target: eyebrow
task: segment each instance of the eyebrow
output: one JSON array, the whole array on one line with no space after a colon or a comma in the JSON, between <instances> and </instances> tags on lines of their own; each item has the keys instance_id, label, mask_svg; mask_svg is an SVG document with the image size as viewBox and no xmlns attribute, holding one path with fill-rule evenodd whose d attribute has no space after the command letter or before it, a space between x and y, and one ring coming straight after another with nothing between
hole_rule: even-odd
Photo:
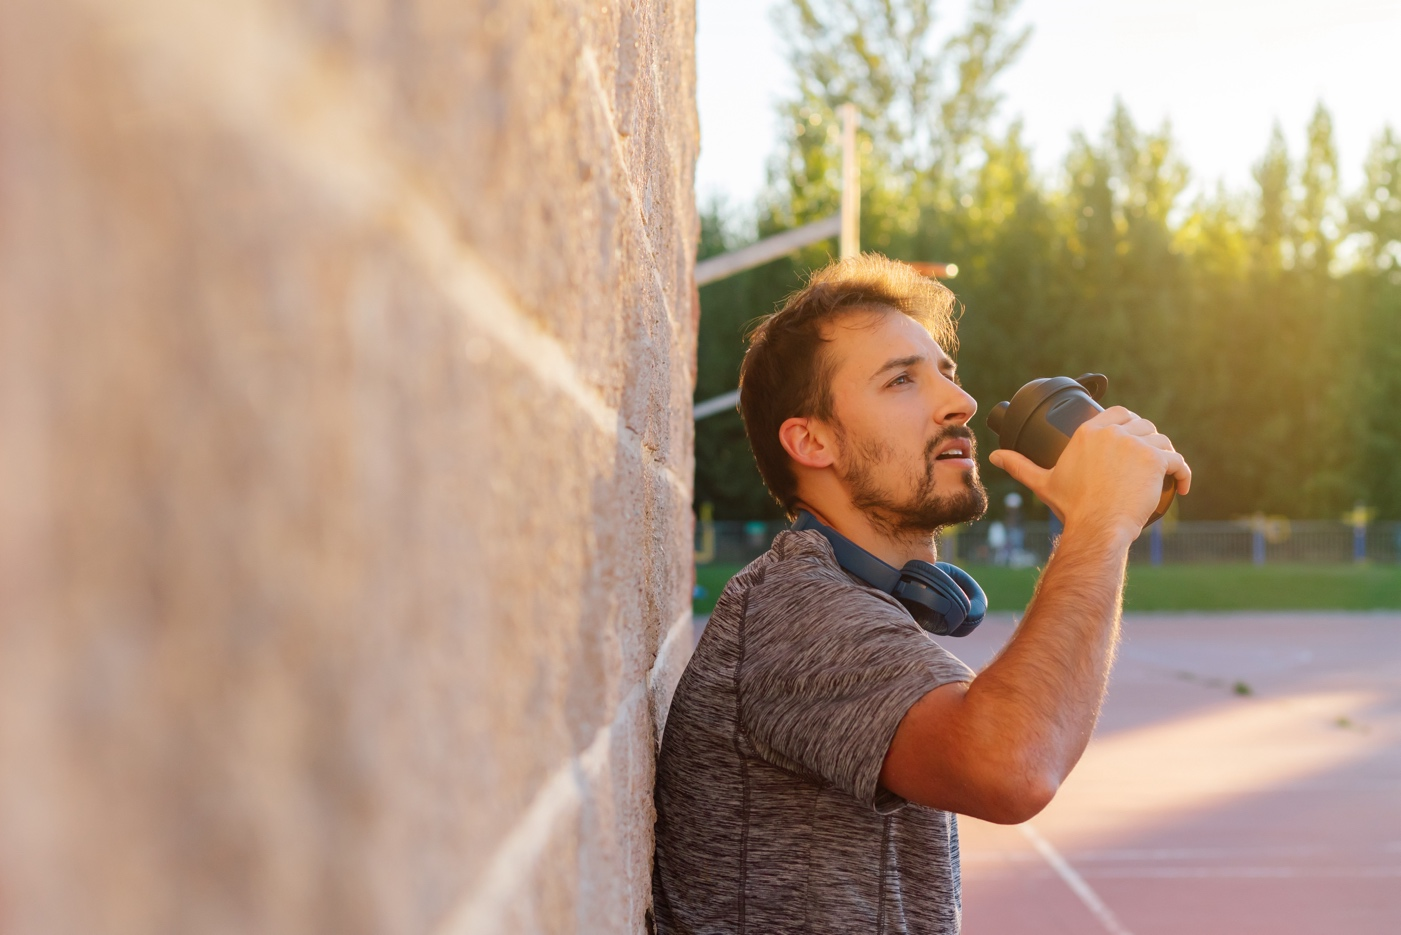
<instances>
[{"instance_id":1,"label":"eyebrow","mask_svg":"<svg viewBox=\"0 0 1401 935\"><path fill-rule=\"evenodd\" d=\"M872 375L872 379L877 379L889 371L914 366L918 364L927 362L928 358L924 355L913 355L904 357L890 359L884 364ZM953 374L958 366L949 356L941 356L937 363L939 369L949 375Z\"/></svg>"},{"instance_id":2,"label":"eyebrow","mask_svg":"<svg viewBox=\"0 0 1401 935\"><path fill-rule=\"evenodd\" d=\"M923 355L913 355L905 357L890 359L877 370L873 375L873 379L878 378L885 373L892 370L908 367L924 362L927 358Z\"/></svg>"}]
</instances>

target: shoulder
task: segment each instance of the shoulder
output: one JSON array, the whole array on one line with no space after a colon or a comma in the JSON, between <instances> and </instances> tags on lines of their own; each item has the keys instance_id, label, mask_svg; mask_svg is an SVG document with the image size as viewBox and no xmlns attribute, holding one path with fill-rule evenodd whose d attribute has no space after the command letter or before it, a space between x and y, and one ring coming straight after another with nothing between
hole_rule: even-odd
<instances>
[{"instance_id":1,"label":"shoulder","mask_svg":"<svg viewBox=\"0 0 1401 935\"><path fill-rule=\"evenodd\" d=\"M748 591L748 616L754 620L774 623L789 621L816 628L858 621L885 620L894 623L913 622L906 611L893 597L852 577L838 564L828 541L817 531L808 530L799 532L787 531L776 537L762 572L751 581Z\"/></svg>"},{"instance_id":2,"label":"shoulder","mask_svg":"<svg viewBox=\"0 0 1401 935\"><path fill-rule=\"evenodd\" d=\"M790 531L781 532L774 540L762 578L754 582L754 588L770 594L792 588L815 589L833 593L850 593L853 597L864 596L879 600L884 594L848 574L837 561L829 542L816 530Z\"/></svg>"}]
</instances>

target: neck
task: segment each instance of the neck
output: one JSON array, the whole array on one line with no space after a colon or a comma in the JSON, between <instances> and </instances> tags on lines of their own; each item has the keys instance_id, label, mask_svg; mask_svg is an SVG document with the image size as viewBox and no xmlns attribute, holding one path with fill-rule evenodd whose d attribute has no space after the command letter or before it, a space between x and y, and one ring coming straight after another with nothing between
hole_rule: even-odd
<instances>
[{"instance_id":1,"label":"neck","mask_svg":"<svg viewBox=\"0 0 1401 935\"><path fill-rule=\"evenodd\" d=\"M857 545L897 569L914 559L933 563L937 557L935 539L933 533L903 534L887 529L876 519L848 504L841 505L825 504L820 508L809 502L800 500L796 505L797 509L806 510L822 523L837 531Z\"/></svg>"}]
</instances>

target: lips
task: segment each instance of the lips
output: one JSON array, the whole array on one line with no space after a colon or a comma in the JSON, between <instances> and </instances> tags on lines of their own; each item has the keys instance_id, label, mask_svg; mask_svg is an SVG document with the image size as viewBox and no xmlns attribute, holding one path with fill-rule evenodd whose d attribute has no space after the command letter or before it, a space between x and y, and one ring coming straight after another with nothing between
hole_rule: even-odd
<instances>
[{"instance_id":1,"label":"lips","mask_svg":"<svg viewBox=\"0 0 1401 935\"><path fill-rule=\"evenodd\" d=\"M972 441L968 439L954 438L940 445L934 460L971 459Z\"/></svg>"}]
</instances>

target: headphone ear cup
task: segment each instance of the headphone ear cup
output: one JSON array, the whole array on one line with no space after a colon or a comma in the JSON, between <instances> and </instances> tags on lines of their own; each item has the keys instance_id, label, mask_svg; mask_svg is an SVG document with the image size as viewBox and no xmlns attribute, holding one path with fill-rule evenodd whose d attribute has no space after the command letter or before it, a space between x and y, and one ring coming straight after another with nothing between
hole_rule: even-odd
<instances>
[{"instance_id":1,"label":"headphone ear cup","mask_svg":"<svg viewBox=\"0 0 1401 935\"><path fill-rule=\"evenodd\" d=\"M963 569L949 563L941 562L935 565L948 576L961 590L967 598L969 605L968 613L961 625L951 632L950 636L963 636L968 634L982 622L987 612L987 599L985 593L975 579Z\"/></svg>"},{"instance_id":2,"label":"headphone ear cup","mask_svg":"<svg viewBox=\"0 0 1401 935\"><path fill-rule=\"evenodd\" d=\"M943 569L931 563L916 560L907 563L900 571L900 581L892 593L910 612L922 628L936 635L961 635L970 631L977 624L968 625L968 617L972 607L965 588Z\"/></svg>"},{"instance_id":3,"label":"headphone ear cup","mask_svg":"<svg viewBox=\"0 0 1401 935\"><path fill-rule=\"evenodd\" d=\"M800 511L793 527L794 531L816 530L828 541L839 566L868 584L895 597L923 629L936 635L965 636L983 620L987 606L986 596L972 577L955 565L912 560L899 571L858 546L805 511Z\"/></svg>"}]
</instances>

